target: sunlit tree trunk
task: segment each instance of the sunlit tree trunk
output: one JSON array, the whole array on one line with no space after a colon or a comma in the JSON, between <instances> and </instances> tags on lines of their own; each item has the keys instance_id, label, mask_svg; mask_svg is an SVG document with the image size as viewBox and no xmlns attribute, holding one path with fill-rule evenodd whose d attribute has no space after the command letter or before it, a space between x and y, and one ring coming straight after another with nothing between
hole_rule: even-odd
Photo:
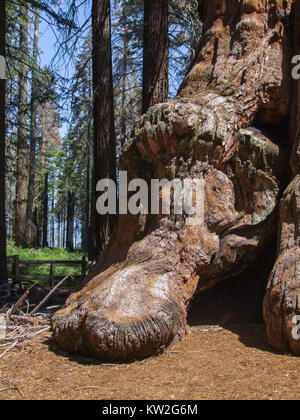
<instances>
[{"instance_id":1,"label":"sunlit tree trunk","mask_svg":"<svg viewBox=\"0 0 300 420\"><path fill-rule=\"evenodd\" d=\"M114 127L113 91L112 68L111 43L111 33L110 0L93 0L92 11L93 47L93 60L94 118L94 165L95 175L93 188L95 189L98 181L105 178L116 180L116 149ZM92 210L95 215L95 227L94 225L96 249L98 253L103 250L114 228L116 218L112 215L99 216L96 212L94 205Z\"/></svg>"},{"instance_id":2,"label":"sunlit tree trunk","mask_svg":"<svg viewBox=\"0 0 300 420\"><path fill-rule=\"evenodd\" d=\"M44 194L43 214L43 233L42 246L43 248L47 248L49 246L48 243L48 180L49 176L47 172L45 175Z\"/></svg>"},{"instance_id":3,"label":"sunlit tree trunk","mask_svg":"<svg viewBox=\"0 0 300 420\"><path fill-rule=\"evenodd\" d=\"M5 222L6 218L5 211L5 79L0 79L0 285L7 283L8 277L7 272L6 249L6 227ZM0 2L0 55L5 58L5 23L6 19L5 6L5 2L4 0ZM1 61L2 65L4 63Z\"/></svg>"},{"instance_id":4,"label":"sunlit tree trunk","mask_svg":"<svg viewBox=\"0 0 300 420\"><path fill-rule=\"evenodd\" d=\"M32 79L30 107L30 145L29 168L28 191L26 214L26 223L27 229L25 230L26 246L32 246L35 241L36 231L36 226L30 226L33 222L32 218L33 214L33 208L35 188L35 174L36 152L36 140L37 134L36 130L37 120L37 74L36 70L37 66L38 50L39 19L39 9L36 10L34 25L34 31L33 50L31 62L32 70L31 69Z\"/></svg>"},{"instance_id":5,"label":"sunlit tree trunk","mask_svg":"<svg viewBox=\"0 0 300 420\"><path fill-rule=\"evenodd\" d=\"M66 243L66 247L69 251L73 252L74 250L74 210L75 200L74 193L72 192L68 192L68 198L67 219L67 228Z\"/></svg>"},{"instance_id":6,"label":"sunlit tree trunk","mask_svg":"<svg viewBox=\"0 0 300 420\"><path fill-rule=\"evenodd\" d=\"M28 151L27 147L28 125L27 127L28 113L28 31L28 12L25 6L20 6L20 12L21 16L20 23L20 36L19 49L20 53L19 76L19 89L18 112L18 125L17 144L16 185L16 197L15 220L15 241L17 246L25 245L26 241L25 239L26 205L27 181Z\"/></svg>"},{"instance_id":7,"label":"sunlit tree trunk","mask_svg":"<svg viewBox=\"0 0 300 420\"><path fill-rule=\"evenodd\" d=\"M143 70L143 91L142 110L144 114L150 107L159 103L166 102L168 98L168 2L165 0L145 0L144 5L144 47Z\"/></svg>"}]
</instances>

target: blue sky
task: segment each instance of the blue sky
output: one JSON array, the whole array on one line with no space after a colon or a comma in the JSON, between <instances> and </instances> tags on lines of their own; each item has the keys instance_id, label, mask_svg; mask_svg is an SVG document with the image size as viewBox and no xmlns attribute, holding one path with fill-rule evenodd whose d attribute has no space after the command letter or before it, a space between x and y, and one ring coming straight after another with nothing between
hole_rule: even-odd
<instances>
[{"instance_id":1,"label":"blue sky","mask_svg":"<svg viewBox=\"0 0 300 420\"><path fill-rule=\"evenodd\" d=\"M53 60L57 52L58 48L57 37L61 36L56 30L55 32L55 27L51 27L46 21L49 18L42 12L42 17L39 28L39 35L40 63L42 66L49 65ZM74 71L74 60L65 59L68 63L67 65L63 61L59 61L56 59L54 63L57 72L61 75L70 79L71 79ZM91 10L90 0L87 0L79 9L78 18L78 22L76 23L80 26L83 25L90 16ZM67 123L64 123L60 130L60 134L62 138L66 133L68 128ZM76 51L73 51L74 59L76 58ZM67 117L70 109L65 112ZM86 29L82 37L82 38L86 35ZM67 109L69 104L66 104ZM45 18L46 20L42 19Z\"/></svg>"}]
</instances>

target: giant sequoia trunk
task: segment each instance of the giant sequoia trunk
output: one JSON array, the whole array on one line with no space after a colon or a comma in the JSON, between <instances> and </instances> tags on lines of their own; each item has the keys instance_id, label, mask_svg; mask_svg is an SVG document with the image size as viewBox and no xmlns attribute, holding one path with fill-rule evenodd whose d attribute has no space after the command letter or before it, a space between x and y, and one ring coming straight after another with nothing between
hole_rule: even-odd
<instances>
[{"instance_id":1,"label":"giant sequoia trunk","mask_svg":"<svg viewBox=\"0 0 300 420\"><path fill-rule=\"evenodd\" d=\"M192 297L253 267L253 261L275 244L279 201L290 180L289 161L290 153L287 121L297 100L291 97L292 88L291 71L292 39L291 35L292 1L239 0L203 0L199 11L203 20L203 36L194 61L177 97L174 101L152 107L141 119L124 149L120 161L120 168L128 173L128 178L159 179L203 179L205 184L204 219L201 224L190 226L186 224L186 215L121 216L118 229L95 268L85 281L80 291L71 296L63 309L56 313L53 319L53 329L55 337L60 346L70 352L94 355L102 359L127 360L144 357L157 353L189 332L186 321L187 307ZM290 340L290 319L298 310L299 271L296 266L299 255L298 223L299 215L299 178L296 174L281 203L282 233L279 257L265 301L265 315L268 325L270 342L276 347L283 334L288 334L281 349L286 349ZM294 172L298 173L298 162L296 158L292 160ZM300 353L299 342L290 348ZM293 154L297 157L297 136ZM291 134L295 136L295 126Z\"/></svg>"},{"instance_id":2,"label":"giant sequoia trunk","mask_svg":"<svg viewBox=\"0 0 300 420\"><path fill-rule=\"evenodd\" d=\"M296 326L300 320L300 199L300 85L299 81L295 81L291 106L291 115L290 128L293 145L290 162L293 175L292 181L284 193L279 208L279 238L278 253L276 263L270 277L264 302L264 315L267 326L267 332L269 343L275 348L281 351L291 351L299 355L300 353L300 337L299 330ZM295 1L295 10L294 55L300 55L300 1Z\"/></svg>"}]
</instances>

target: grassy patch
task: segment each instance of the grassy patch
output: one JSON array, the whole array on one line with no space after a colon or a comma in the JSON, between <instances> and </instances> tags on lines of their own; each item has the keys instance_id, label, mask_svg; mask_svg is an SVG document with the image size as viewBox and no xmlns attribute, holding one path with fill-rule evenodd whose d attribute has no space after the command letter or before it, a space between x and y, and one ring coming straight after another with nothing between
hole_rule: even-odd
<instances>
[{"instance_id":1,"label":"grassy patch","mask_svg":"<svg viewBox=\"0 0 300 420\"><path fill-rule=\"evenodd\" d=\"M51 248L38 249L17 247L11 242L7 242L7 258L12 257L18 254L21 261L44 260L57 260L76 261L80 261L84 255L84 253L77 250L73 252L71 252L65 249L49 249ZM50 265L44 265L46 266L20 267L20 275L39 276L46 276L50 274ZM60 276L73 275L81 275L81 267L55 266L55 274ZM35 280L41 285L48 285L48 281L44 280ZM10 277L12 273L12 268L9 264L8 268ZM69 282L70 287L75 282Z\"/></svg>"}]
</instances>

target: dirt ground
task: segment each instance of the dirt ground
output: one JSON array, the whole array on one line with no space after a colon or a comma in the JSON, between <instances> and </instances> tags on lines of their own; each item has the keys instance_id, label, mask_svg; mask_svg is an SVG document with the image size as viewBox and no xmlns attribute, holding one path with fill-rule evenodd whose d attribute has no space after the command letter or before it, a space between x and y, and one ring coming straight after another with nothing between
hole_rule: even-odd
<instances>
[{"instance_id":1,"label":"dirt ground","mask_svg":"<svg viewBox=\"0 0 300 420\"><path fill-rule=\"evenodd\" d=\"M300 358L278 354L270 349L266 342L264 327L244 324L230 327L225 329L217 326L193 326L191 335L177 346L167 350L163 355L127 365L103 365L92 360L75 357L70 357L57 349L47 334L11 351L0 360L0 400L40 399L71 400L84 399L100 400L105 399L165 399L169 400L212 399L300 399Z\"/></svg>"}]
</instances>

